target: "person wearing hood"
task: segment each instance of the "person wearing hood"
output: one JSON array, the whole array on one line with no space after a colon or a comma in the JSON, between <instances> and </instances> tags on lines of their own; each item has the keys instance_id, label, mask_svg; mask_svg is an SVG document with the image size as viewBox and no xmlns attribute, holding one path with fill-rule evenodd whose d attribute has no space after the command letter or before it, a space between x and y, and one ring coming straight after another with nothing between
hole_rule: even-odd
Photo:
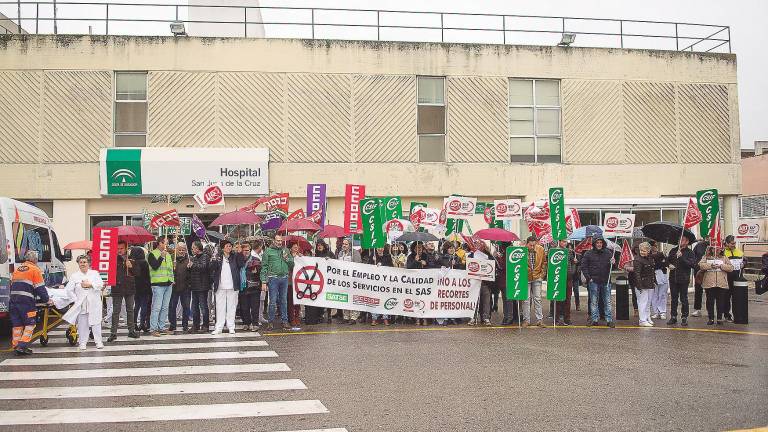
<instances>
[{"instance_id":1,"label":"person wearing hood","mask_svg":"<svg viewBox=\"0 0 768 432\"><path fill-rule=\"evenodd\" d=\"M142 331L149 334L151 296L151 282L150 278L149 267L144 250L141 247L135 246L130 249L129 259L132 263L134 277L135 291L135 296L134 319L137 331Z\"/></svg>"},{"instance_id":2,"label":"person wearing hood","mask_svg":"<svg viewBox=\"0 0 768 432\"><path fill-rule=\"evenodd\" d=\"M192 333L205 332L209 332L209 324L210 316L208 304L208 294L211 285L210 280L210 255L204 251L203 245L200 241L196 241L192 244L191 251L192 253L187 264L189 271L189 277L191 296L192 319L193 319Z\"/></svg>"},{"instance_id":3,"label":"person wearing hood","mask_svg":"<svg viewBox=\"0 0 768 432\"><path fill-rule=\"evenodd\" d=\"M680 245L671 249L668 255L670 274L669 278L670 282L671 304L670 318L667 324L672 325L677 324L677 311L678 301L681 305L681 326L688 326L688 320L689 311L688 292L692 270L697 263L695 255L689 246L689 239L683 235L680 240Z\"/></svg>"},{"instance_id":4,"label":"person wearing hood","mask_svg":"<svg viewBox=\"0 0 768 432\"><path fill-rule=\"evenodd\" d=\"M655 268L655 261L650 254L651 248L650 243L644 242L638 246L639 255L633 260L631 264L625 267L633 281L634 288L637 293L638 305L639 326L644 327L652 327L654 323L651 319L650 312L650 298L654 291L656 285Z\"/></svg>"},{"instance_id":5,"label":"person wearing hood","mask_svg":"<svg viewBox=\"0 0 768 432\"><path fill-rule=\"evenodd\" d=\"M586 252L582 260L581 268L584 282L587 284L590 294L590 318L587 324L589 326L597 325L600 317L598 299L603 299L605 309L604 314L608 327L612 328L616 327L612 315L612 311L610 278L611 268L614 262L613 253L606 248L606 241L600 236L593 237L593 249Z\"/></svg>"}]
</instances>

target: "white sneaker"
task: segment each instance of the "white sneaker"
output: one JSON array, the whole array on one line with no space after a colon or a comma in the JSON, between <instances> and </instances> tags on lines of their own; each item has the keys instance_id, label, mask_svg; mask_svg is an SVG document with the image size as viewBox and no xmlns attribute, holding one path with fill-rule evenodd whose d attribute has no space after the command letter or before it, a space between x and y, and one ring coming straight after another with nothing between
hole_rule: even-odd
<instances>
[{"instance_id":1,"label":"white sneaker","mask_svg":"<svg viewBox=\"0 0 768 432\"><path fill-rule=\"evenodd\" d=\"M235 329L229 329L229 334L235 334Z\"/></svg>"},{"instance_id":2,"label":"white sneaker","mask_svg":"<svg viewBox=\"0 0 768 432\"><path fill-rule=\"evenodd\" d=\"M87 347L85 346L79 346L79 350L82 351L86 351Z\"/></svg>"},{"instance_id":3,"label":"white sneaker","mask_svg":"<svg viewBox=\"0 0 768 432\"><path fill-rule=\"evenodd\" d=\"M221 330L215 330L211 332L211 335L217 335L221 333Z\"/></svg>"},{"instance_id":4,"label":"white sneaker","mask_svg":"<svg viewBox=\"0 0 768 432\"><path fill-rule=\"evenodd\" d=\"M640 322L639 325L641 327L653 327L653 324L648 322Z\"/></svg>"},{"instance_id":5,"label":"white sneaker","mask_svg":"<svg viewBox=\"0 0 768 432\"><path fill-rule=\"evenodd\" d=\"M701 311L699 310L694 310L694 312L690 315L693 317L700 317L701 315Z\"/></svg>"},{"instance_id":6,"label":"white sneaker","mask_svg":"<svg viewBox=\"0 0 768 432\"><path fill-rule=\"evenodd\" d=\"M96 348L99 349L103 349L104 347L103 343L100 343L96 345Z\"/></svg>"},{"instance_id":7,"label":"white sneaker","mask_svg":"<svg viewBox=\"0 0 768 432\"><path fill-rule=\"evenodd\" d=\"M653 320L651 319L650 318L647 322L651 324L652 325L654 325L655 324Z\"/></svg>"},{"instance_id":8,"label":"white sneaker","mask_svg":"<svg viewBox=\"0 0 768 432\"><path fill-rule=\"evenodd\" d=\"M651 318L654 319L659 319L660 317L660 316L658 313L656 314L651 315Z\"/></svg>"},{"instance_id":9,"label":"white sneaker","mask_svg":"<svg viewBox=\"0 0 768 432\"><path fill-rule=\"evenodd\" d=\"M667 318L665 313L661 313L663 314L660 314L660 319L662 320L666 320Z\"/></svg>"}]
</instances>

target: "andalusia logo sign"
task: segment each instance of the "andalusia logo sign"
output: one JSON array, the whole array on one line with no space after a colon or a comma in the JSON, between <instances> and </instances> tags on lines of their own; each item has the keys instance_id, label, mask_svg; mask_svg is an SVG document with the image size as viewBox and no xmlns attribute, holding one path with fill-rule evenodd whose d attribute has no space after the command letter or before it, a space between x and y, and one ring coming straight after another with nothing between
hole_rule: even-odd
<instances>
[{"instance_id":1,"label":"andalusia logo sign","mask_svg":"<svg viewBox=\"0 0 768 432\"><path fill-rule=\"evenodd\" d=\"M107 182L107 191L109 195L140 195L142 192L141 169L141 149L108 149L106 158Z\"/></svg>"}]
</instances>

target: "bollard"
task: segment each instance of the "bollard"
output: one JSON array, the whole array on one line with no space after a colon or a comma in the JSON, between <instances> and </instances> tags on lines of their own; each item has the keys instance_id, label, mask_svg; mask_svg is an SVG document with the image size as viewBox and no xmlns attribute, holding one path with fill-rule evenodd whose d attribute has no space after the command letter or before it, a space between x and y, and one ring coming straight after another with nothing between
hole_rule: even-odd
<instances>
[{"instance_id":1,"label":"bollard","mask_svg":"<svg viewBox=\"0 0 768 432\"><path fill-rule=\"evenodd\" d=\"M748 324L748 288L749 284L747 280L740 279L733 282L732 303L733 322L737 324Z\"/></svg>"},{"instance_id":2,"label":"bollard","mask_svg":"<svg viewBox=\"0 0 768 432\"><path fill-rule=\"evenodd\" d=\"M626 277L620 276L615 280L616 292L615 315L615 320L630 320L629 309L630 302L629 297L629 282Z\"/></svg>"}]
</instances>

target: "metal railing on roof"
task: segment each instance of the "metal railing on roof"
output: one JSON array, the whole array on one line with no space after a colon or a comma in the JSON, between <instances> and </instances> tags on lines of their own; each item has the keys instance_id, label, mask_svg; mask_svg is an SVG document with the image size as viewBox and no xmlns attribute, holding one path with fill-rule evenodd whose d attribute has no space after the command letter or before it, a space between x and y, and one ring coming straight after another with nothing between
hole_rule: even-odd
<instances>
[{"instance_id":1,"label":"metal railing on roof","mask_svg":"<svg viewBox=\"0 0 768 432\"><path fill-rule=\"evenodd\" d=\"M615 48L654 49L699 52L731 52L730 27L721 25L660 21L554 16L363 9L289 7L207 4L135 3L124 2L25 1L0 1L0 11L16 24L20 34L23 30L31 34L83 34L144 36L149 35L171 35L170 24L176 24L176 35L189 34L193 36L280 37L316 39L339 39L389 41L406 41L542 45L563 44L569 37L576 40L564 45ZM192 31L197 25L206 29Z\"/></svg>"}]
</instances>

